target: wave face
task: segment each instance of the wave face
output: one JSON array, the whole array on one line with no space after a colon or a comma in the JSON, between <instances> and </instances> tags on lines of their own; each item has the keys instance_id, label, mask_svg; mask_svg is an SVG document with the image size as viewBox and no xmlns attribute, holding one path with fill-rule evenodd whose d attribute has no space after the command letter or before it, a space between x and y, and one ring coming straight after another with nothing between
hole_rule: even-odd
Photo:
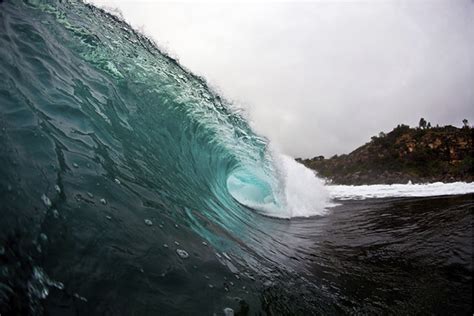
<instances>
[{"instance_id":1,"label":"wave face","mask_svg":"<svg viewBox=\"0 0 474 316\"><path fill-rule=\"evenodd\" d=\"M211 246L208 256L239 248L243 253L236 262L229 255L217 257L231 273L238 271L237 265L259 267L263 258L272 258L274 249L261 247L261 243L273 229L268 217L287 218L323 214L327 195L320 180L290 158L272 152L266 139L254 133L242 113L210 89L202 78L192 74L162 52L147 38L137 33L121 20L99 9L81 2L31 1L23 2L10 1L1 4L0 71L0 88L1 160L2 208L4 236L21 235L23 240L32 240L44 255L45 242L75 249L67 258L73 262L78 259L78 243L86 247L105 230L115 230L114 241L99 251L129 253L130 244L141 245L144 240L153 240L154 247L181 248L189 253L207 250L201 243ZM25 259L31 267L25 292L33 309L37 304L33 297L42 298L53 283L35 261ZM163 255L159 266L163 271L181 256ZM27 258L33 257L29 250L22 250ZM81 297L77 289L71 295Z\"/></svg>"}]
</instances>

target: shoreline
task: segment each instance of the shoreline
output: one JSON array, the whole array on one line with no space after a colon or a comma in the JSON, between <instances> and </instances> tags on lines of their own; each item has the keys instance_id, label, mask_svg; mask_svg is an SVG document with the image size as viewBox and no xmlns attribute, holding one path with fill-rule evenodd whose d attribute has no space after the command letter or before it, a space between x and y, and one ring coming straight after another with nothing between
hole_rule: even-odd
<instances>
[{"instance_id":1,"label":"shoreline","mask_svg":"<svg viewBox=\"0 0 474 316\"><path fill-rule=\"evenodd\" d=\"M334 185L357 186L382 185L425 185L441 183L445 184L460 183L473 183L474 181L473 177L459 178L453 178L447 179L444 177L437 178L435 177L425 178L405 176L406 177L395 179L387 179L387 181L380 181L380 179L372 179L365 181L361 179L352 179L350 174L347 178L340 180L324 177L317 172L315 172L316 176L322 179L325 183L325 185Z\"/></svg>"}]
</instances>

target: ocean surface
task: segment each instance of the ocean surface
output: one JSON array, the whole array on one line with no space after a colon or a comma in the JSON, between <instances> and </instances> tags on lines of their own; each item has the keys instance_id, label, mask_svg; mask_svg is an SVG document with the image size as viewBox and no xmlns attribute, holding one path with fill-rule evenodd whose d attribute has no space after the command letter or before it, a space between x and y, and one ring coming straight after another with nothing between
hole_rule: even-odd
<instances>
[{"instance_id":1,"label":"ocean surface","mask_svg":"<svg viewBox=\"0 0 474 316\"><path fill-rule=\"evenodd\" d=\"M359 186L327 185L310 170L274 150L269 140L252 132L245 112L213 91L202 78L192 74L117 17L80 1L0 1L0 315L211 315L456 314L472 315L472 220L474 187L473 183Z\"/></svg>"}]
</instances>

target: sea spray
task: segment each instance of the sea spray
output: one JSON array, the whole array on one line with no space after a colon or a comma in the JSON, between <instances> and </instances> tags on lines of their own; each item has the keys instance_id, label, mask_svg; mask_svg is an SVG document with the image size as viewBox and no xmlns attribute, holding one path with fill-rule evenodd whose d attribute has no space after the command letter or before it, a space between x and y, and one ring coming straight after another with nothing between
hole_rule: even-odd
<instances>
[{"instance_id":1,"label":"sea spray","mask_svg":"<svg viewBox=\"0 0 474 316\"><path fill-rule=\"evenodd\" d=\"M305 217L325 214L326 206L330 205L329 195L324 185L324 181L316 176L314 172L310 170L298 163L292 158L288 156L282 155L279 158L278 164L282 170L284 178L282 185L284 189L285 199L286 202L284 208L287 212L288 218L295 217Z\"/></svg>"}]
</instances>

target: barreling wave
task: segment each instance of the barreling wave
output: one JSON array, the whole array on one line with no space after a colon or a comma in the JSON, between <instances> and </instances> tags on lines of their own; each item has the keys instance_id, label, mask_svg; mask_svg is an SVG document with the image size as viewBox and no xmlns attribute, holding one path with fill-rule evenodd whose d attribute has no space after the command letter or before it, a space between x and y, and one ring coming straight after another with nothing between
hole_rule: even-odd
<instances>
[{"instance_id":1,"label":"barreling wave","mask_svg":"<svg viewBox=\"0 0 474 316\"><path fill-rule=\"evenodd\" d=\"M105 219L115 230L129 235L115 238L122 244L129 244L144 225L163 227L162 235L149 237L162 243L192 247L200 239L220 250L246 249L239 260L240 264L261 266L265 257L269 260L275 253L274 247L260 247L264 236L268 236L272 223L268 217L287 218L323 214L327 197L322 184L312 173L289 158L270 150L268 140L254 133L241 111L210 89L204 80L185 69L175 60L160 51L152 41L135 31L122 20L82 1L8 1L0 4L0 115L1 131L0 179L2 191L2 243L8 244L7 240L18 240L15 230L41 250L42 244L61 231L52 221L62 218L76 245L98 235ZM36 261L27 260L30 272L6 278L20 280L17 288L24 288L41 270ZM38 281L39 289L27 287L25 296L42 298L48 283L45 277ZM239 264L226 255L224 262L234 274ZM177 236L172 227L184 229L182 242L167 240Z\"/></svg>"}]
</instances>

